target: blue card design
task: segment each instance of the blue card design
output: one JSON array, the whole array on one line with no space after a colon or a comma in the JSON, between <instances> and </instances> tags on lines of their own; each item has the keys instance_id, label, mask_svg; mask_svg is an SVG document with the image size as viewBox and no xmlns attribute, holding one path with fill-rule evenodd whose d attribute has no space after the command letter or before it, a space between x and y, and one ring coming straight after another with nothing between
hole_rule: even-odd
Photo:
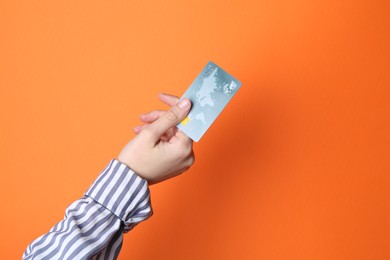
<instances>
[{"instance_id":1,"label":"blue card design","mask_svg":"<svg viewBox=\"0 0 390 260\"><path fill-rule=\"evenodd\" d=\"M181 122L176 126L194 141L198 142L210 126L222 111L241 86L241 82L236 79L212 62L208 62L208 63L181 98L188 98L192 103L192 107L190 112L186 118Z\"/></svg>"}]
</instances>

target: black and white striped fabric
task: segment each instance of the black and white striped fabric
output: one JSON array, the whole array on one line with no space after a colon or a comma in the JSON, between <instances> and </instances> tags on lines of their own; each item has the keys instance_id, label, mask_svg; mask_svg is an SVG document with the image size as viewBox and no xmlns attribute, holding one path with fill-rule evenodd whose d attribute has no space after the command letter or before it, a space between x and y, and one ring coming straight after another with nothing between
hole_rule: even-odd
<instances>
[{"instance_id":1,"label":"black and white striped fabric","mask_svg":"<svg viewBox=\"0 0 390 260\"><path fill-rule=\"evenodd\" d=\"M23 259L116 259L122 246L123 237L123 233L127 232L140 222L148 218L152 215L152 211L150 201L150 196L147 181L140 177L124 164L113 158L87 191L84 197L71 204L66 210L64 219L58 223L46 234L34 240L28 247L23 255Z\"/></svg>"}]
</instances>

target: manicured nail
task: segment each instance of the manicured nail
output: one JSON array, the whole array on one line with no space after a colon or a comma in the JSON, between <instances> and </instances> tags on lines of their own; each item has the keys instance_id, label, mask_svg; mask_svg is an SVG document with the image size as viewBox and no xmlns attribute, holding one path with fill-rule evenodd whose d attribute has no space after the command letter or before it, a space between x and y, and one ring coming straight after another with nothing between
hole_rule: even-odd
<instances>
[{"instance_id":1,"label":"manicured nail","mask_svg":"<svg viewBox=\"0 0 390 260\"><path fill-rule=\"evenodd\" d=\"M190 106L190 102L189 99L186 98L182 100L178 103L179 108L184 109L182 110L186 109Z\"/></svg>"}]
</instances>

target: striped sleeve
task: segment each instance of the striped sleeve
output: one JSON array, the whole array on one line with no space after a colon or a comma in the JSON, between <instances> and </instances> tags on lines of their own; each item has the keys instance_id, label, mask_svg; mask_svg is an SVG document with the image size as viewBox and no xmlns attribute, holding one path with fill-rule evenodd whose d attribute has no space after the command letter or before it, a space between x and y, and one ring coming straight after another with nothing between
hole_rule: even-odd
<instances>
[{"instance_id":1,"label":"striped sleeve","mask_svg":"<svg viewBox=\"0 0 390 260\"><path fill-rule=\"evenodd\" d=\"M122 245L123 233L127 232L140 222L150 217L152 214L149 191L147 181L140 177L124 164L113 158L87 191L84 197L71 204L66 210L64 219L51 228L49 232L34 240L27 248L23 255L23 259L116 259Z\"/></svg>"}]
</instances>

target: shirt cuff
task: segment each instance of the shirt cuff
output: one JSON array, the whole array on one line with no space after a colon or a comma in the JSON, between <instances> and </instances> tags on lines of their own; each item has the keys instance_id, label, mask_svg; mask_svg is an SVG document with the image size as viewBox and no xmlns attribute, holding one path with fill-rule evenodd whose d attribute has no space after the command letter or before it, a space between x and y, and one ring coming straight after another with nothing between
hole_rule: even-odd
<instances>
[{"instance_id":1,"label":"shirt cuff","mask_svg":"<svg viewBox=\"0 0 390 260\"><path fill-rule=\"evenodd\" d=\"M125 223L125 232L131 230L136 224L149 218L152 214L152 210L150 200L150 194L147 181L139 176L126 165L113 158L84 195L90 197L109 210Z\"/></svg>"}]
</instances>

